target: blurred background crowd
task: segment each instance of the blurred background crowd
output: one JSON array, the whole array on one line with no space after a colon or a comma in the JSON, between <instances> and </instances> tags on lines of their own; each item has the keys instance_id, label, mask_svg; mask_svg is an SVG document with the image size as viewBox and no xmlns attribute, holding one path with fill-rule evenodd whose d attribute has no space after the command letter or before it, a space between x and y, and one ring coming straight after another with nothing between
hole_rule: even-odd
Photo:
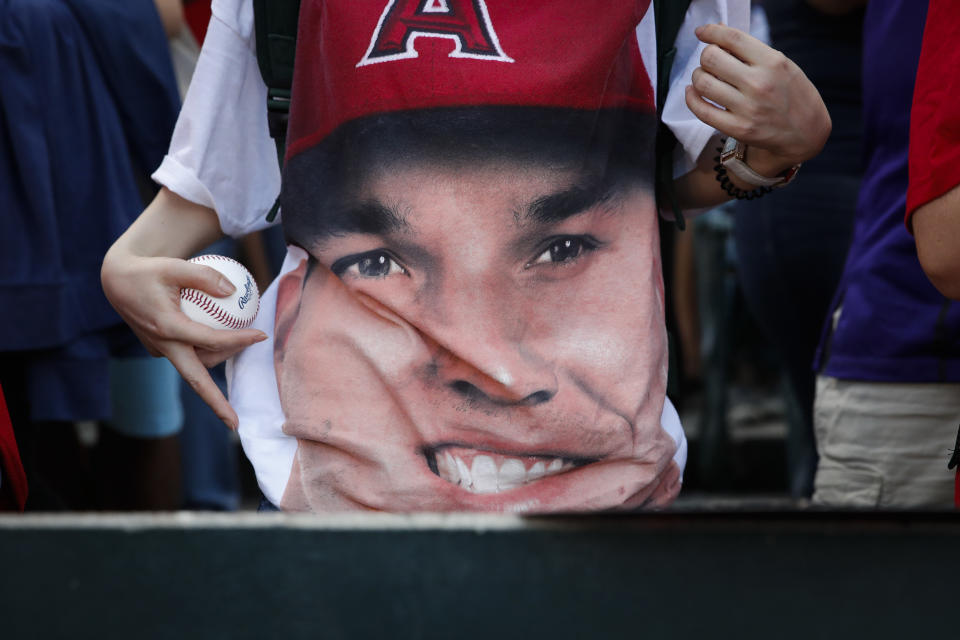
<instances>
[{"instance_id":1,"label":"blurred background crowd","mask_svg":"<svg viewBox=\"0 0 960 640\"><path fill-rule=\"evenodd\" d=\"M671 350L669 395L679 410L691 446L680 506L727 499L739 504L806 505L814 492L819 460L832 423L857 424L856 410L844 404L857 381L883 385L877 398L912 398L913 386L944 389L922 402L936 405L939 431L908 431L912 419L885 408L874 411L942 456L934 491L870 496L869 482L845 492L856 506L950 506L948 461L960 419L960 326L957 307L925 278L905 219L909 117L926 11L897 2L805 0L766 0L754 3L752 33L795 60L820 91L832 117L833 132L822 154L804 165L795 184L757 200L737 200L695 217L684 232L665 220L661 225ZM105 300L98 279L103 254L157 192L149 177L164 156L210 17L210 0L0 0L0 384L16 448L0 435L0 464L7 470L0 485L8 507L32 510L255 509L260 495L237 440L164 358L151 358ZM272 279L285 249L277 228L238 240L224 240L202 252L232 255L247 265L263 290ZM920 332L929 314L932 324L922 337L902 336L905 325ZM869 447L870 431L853 437ZM859 454L827 452L831 460ZM17 449L25 476L16 474ZM823 504L843 504L824 493ZM894 457L912 455L907 444ZM895 30L898 47L886 41Z\"/></svg>"}]
</instances>

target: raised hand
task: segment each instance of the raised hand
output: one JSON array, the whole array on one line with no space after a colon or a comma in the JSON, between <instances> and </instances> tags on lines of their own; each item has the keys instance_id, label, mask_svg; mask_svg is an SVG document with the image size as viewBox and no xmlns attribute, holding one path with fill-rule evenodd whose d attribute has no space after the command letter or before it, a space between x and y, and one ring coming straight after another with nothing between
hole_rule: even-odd
<instances>
[{"instance_id":1,"label":"raised hand","mask_svg":"<svg viewBox=\"0 0 960 640\"><path fill-rule=\"evenodd\" d=\"M699 119L723 133L749 145L748 163L760 174L772 177L796 164L812 158L821 150L831 131L830 117L818 91L797 65L781 53L742 31L720 24L700 26L696 31L698 38L707 45L700 57L701 66L694 70L691 85L687 87L685 98L689 108Z\"/></svg>"}]
</instances>

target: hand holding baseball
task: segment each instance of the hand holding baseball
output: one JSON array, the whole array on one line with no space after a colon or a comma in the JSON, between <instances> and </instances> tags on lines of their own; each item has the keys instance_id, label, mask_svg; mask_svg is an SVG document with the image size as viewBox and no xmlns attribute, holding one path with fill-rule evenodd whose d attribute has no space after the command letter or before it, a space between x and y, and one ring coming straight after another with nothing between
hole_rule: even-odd
<instances>
[{"instance_id":1,"label":"hand holding baseball","mask_svg":"<svg viewBox=\"0 0 960 640\"><path fill-rule=\"evenodd\" d=\"M147 209L112 247L104 258L101 275L104 292L111 303L153 356L166 356L189 384L228 426L235 428L238 422L236 414L210 376L206 368L218 364L246 347L267 337L263 332L252 329L223 330L205 326L188 318L181 310L181 289L193 289L217 297L234 295L237 289L223 274L207 265L195 264L179 258L154 256L191 254L216 239L220 233L218 220L212 210L193 204L164 189Z\"/></svg>"},{"instance_id":2,"label":"hand holding baseball","mask_svg":"<svg viewBox=\"0 0 960 640\"><path fill-rule=\"evenodd\" d=\"M190 288L181 289L180 304L181 309L187 317L194 321L214 329L243 329L251 325L259 310L259 291L252 275L242 264L229 257L209 254L192 258L189 262L193 264L209 266L217 271L230 282L234 290L230 294L223 296L213 296L201 290Z\"/></svg>"},{"instance_id":3,"label":"hand holding baseball","mask_svg":"<svg viewBox=\"0 0 960 640\"><path fill-rule=\"evenodd\" d=\"M831 131L830 117L818 91L795 63L782 54L742 31L720 24L700 26L696 31L698 38L708 45L701 54L699 67L695 69L685 97L688 107L699 119L723 133L749 145L749 164L758 173L772 177L796 164L812 158L822 149Z\"/></svg>"}]
</instances>

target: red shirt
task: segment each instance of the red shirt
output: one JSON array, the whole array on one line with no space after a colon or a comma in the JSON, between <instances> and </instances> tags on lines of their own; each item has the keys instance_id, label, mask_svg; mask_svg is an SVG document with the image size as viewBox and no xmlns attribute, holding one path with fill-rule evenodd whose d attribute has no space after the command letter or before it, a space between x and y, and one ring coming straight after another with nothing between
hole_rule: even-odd
<instances>
[{"instance_id":1,"label":"red shirt","mask_svg":"<svg viewBox=\"0 0 960 640\"><path fill-rule=\"evenodd\" d=\"M906 211L906 222L909 229L911 215L919 207L941 196L960 183L960 72L960 16L954 0L930 0L912 106L909 152L909 182Z\"/></svg>"},{"instance_id":2,"label":"red shirt","mask_svg":"<svg viewBox=\"0 0 960 640\"><path fill-rule=\"evenodd\" d=\"M184 10L184 17L198 44L202 45L211 16L211 0L197 0L185 3Z\"/></svg>"},{"instance_id":3,"label":"red shirt","mask_svg":"<svg viewBox=\"0 0 960 640\"><path fill-rule=\"evenodd\" d=\"M27 495L27 485L25 473L21 463L15 438L2 390L0 388L0 484L0 510L23 510Z\"/></svg>"}]
</instances>

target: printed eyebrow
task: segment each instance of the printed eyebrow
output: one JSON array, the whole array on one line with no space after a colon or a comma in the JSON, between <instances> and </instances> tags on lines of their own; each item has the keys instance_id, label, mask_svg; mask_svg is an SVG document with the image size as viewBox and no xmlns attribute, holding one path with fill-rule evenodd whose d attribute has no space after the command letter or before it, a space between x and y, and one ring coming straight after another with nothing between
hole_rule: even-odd
<instances>
[{"instance_id":1,"label":"printed eyebrow","mask_svg":"<svg viewBox=\"0 0 960 640\"><path fill-rule=\"evenodd\" d=\"M519 223L530 222L541 225L558 223L579 214L595 206L609 201L613 195L613 191L609 185L596 181L573 185L561 191L539 197L528 205L526 211L517 217Z\"/></svg>"},{"instance_id":2,"label":"printed eyebrow","mask_svg":"<svg viewBox=\"0 0 960 640\"><path fill-rule=\"evenodd\" d=\"M333 212L328 212L324 217L322 224L324 236L334 236L351 233L377 234L382 235L405 230L409 227L406 219L400 212L376 200L371 200L351 205L345 206Z\"/></svg>"},{"instance_id":3,"label":"printed eyebrow","mask_svg":"<svg viewBox=\"0 0 960 640\"><path fill-rule=\"evenodd\" d=\"M313 251L323 251L339 238L352 233L379 236L383 239L409 262L427 268L432 268L437 262L437 258L426 248L414 241L415 235L407 234L412 228L404 215L396 208L387 206L378 200L370 200L341 208L335 212L326 214L322 220L322 230L310 253L313 257Z\"/></svg>"}]
</instances>

